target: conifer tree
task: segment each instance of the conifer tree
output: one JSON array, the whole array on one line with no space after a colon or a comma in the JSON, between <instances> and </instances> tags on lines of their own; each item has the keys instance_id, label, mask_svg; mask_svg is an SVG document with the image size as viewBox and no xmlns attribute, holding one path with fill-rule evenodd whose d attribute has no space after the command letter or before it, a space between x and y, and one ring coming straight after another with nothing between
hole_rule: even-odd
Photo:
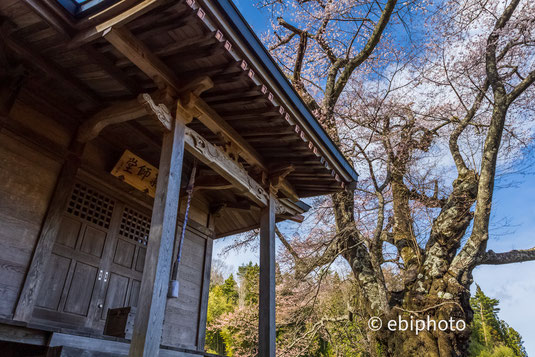
<instances>
[{"instance_id":1,"label":"conifer tree","mask_svg":"<svg viewBox=\"0 0 535 357\"><path fill-rule=\"evenodd\" d=\"M512 356L517 357L526 357L527 355L520 334L504 321L499 318L498 313L500 310L498 307L499 303L498 299L491 298L484 294L479 285L476 285L476 293L470 300L471 306L474 313L474 318L472 322L472 332L471 336L469 356L474 357Z\"/></svg>"}]
</instances>

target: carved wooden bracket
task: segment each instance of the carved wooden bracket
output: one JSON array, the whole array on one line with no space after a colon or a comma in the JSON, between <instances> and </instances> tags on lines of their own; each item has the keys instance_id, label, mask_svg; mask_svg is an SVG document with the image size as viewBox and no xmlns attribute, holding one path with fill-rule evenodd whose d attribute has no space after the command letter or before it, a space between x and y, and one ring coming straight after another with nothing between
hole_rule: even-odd
<instances>
[{"instance_id":1,"label":"carved wooden bracket","mask_svg":"<svg viewBox=\"0 0 535 357\"><path fill-rule=\"evenodd\" d=\"M104 128L113 124L117 124L136 119L147 115L145 108L141 106L138 99L120 102L102 110L86 121L80 126L78 131L77 140L82 143L86 143L96 138Z\"/></svg>"},{"instance_id":2,"label":"carved wooden bracket","mask_svg":"<svg viewBox=\"0 0 535 357\"><path fill-rule=\"evenodd\" d=\"M213 88L214 84L212 80L207 76L203 76L193 80L181 88L181 94L180 96L182 104L187 108L190 109L194 106L199 96L205 91Z\"/></svg>"},{"instance_id":3,"label":"carved wooden bracket","mask_svg":"<svg viewBox=\"0 0 535 357\"><path fill-rule=\"evenodd\" d=\"M143 93L138 96L139 101L145 108L148 114L149 114L156 118L163 128L169 131L172 129L172 122L173 118L169 110L165 104L156 104L148 93Z\"/></svg>"},{"instance_id":4,"label":"carved wooden bracket","mask_svg":"<svg viewBox=\"0 0 535 357\"><path fill-rule=\"evenodd\" d=\"M232 142L227 142L225 146L224 145L224 150L227 155L236 162L239 162L239 157L240 149Z\"/></svg>"},{"instance_id":5,"label":"carved wooden bracket","mask_svg":"<svg viewBox=\"0 0 535 357\"><path fill-rule=\"evenodd\" d=\"M295 167L291 164L285 164L277 166L270 170L269 175L269 179L270 185L278 191L280 189L284 182L285 177L295 170Z\"/></svg>"},{"instance_id":6,"label":"carved wooden bracket","mask_svg":"<svg viewBox=\"0 0 535 357\"><path fill-rule=\"evenodd\" d=\"M280 202L279 200L275 200L275 215L278 216L286 214L288 211Z\"/></svg>"},{"instance_id":7,"label":"carved wooden bracket","mask_svg":"<svg viewBox=\"0 0 535 357\"><path fill-rule=\"evenodd\" d=\"M247 197L260 206L266 206L268 201L268 192L252 178L248 174L243 168L234 161L221 149L210 143L200 135L186 126L185 139L185 145L187 150L192 153L195 157L208 166L232 184L237 189L241 191Z\"/></svg>"},{"instance_id":8,"label":"carved wooden bracket","mask_svg":"<svg viewBox=\"0 0 535 357\"><path fill-rule=\"evenodd\" d=\"M154 116L165 130L171 130L173 117L165 104L156 104L152 98L161 96L162 92L156 92L152 96L146 93L140 94L137 99L114 103L114 104L102 110L83 123L78 130L77 141L81 143L86 143L96 138L104 128L113 124L117 124L140 118L148 114Z\"/></svg>"}]
</instances>

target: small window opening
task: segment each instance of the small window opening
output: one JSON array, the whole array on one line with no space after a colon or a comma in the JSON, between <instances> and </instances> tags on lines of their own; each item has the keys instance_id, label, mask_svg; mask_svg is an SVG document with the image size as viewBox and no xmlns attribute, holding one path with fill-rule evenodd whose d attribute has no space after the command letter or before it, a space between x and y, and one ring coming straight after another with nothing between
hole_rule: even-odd
<instances>
[{"instance_id":1,"label":"small window opening","mask_svg":"<svg viewBox=\"0 0 535 357\"><path fill-rule=\"evenodd\" d=\"M57 0L69 13L75 17L79 18L94 13L103 9L119 1L120 0Z\"/></svg>"}]
</instances>

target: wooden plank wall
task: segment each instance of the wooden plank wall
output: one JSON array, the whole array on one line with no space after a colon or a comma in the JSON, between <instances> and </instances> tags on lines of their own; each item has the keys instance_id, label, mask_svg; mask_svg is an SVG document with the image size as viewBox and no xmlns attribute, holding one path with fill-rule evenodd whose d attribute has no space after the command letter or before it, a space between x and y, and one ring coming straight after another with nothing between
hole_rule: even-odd
<instances>
[{"instance_id":1,"label":"wooden plank wall","mask_svg":"<svg viewBox=\"0 0 535 357\"><path fill-rule=\"evenodd\" d=\"M31 147L4 126L0 133L0 290L0 316L10 317L13 313L42 223L45 214L52 194L61 165L60 159L52 156L37 147ZM42 134L58 144L66 147L70 135L68 131L44 116L26 107L15 105L8 120L13 122L5 125L13 124L22 125L26 127L39 127L46 126L47 130Z\"/></svg>"},{"instance_id":2,"label":"wooden plank wall","mask_svg":"<svg viewBox=\"0 0 535 357\"><path fill-rule=\"evenodd\" d=\"M184 250L179 267L179 297L175 299L168 299L167 302L162 339L162 344L178 347L183 347L193 349L197 348L197 337L199 325L199 319L203 281L203 273L206 239L202 235L197 233L193 230L186 230L186 234L183 248Z\"/></svg>"},{"instance_id":3,"label":"wooden plank wall","mask_svg":"<svg viewBox=\"0 0 535 357\"><path fill-rule=\"evenodd\" d=\"M11 318L15 308L41 227L63 161L60 155L49 150L45 150L33 141L20 136L13 127L21 127L28 131L32 130L56 145L55 149L60 148L66 150L73 131L62 126L57 122L17 102L7 121L11 122L0 128L0 317ZM168 299L162 339L164 345L194 349L198 348L199 321L202 320L200 309L202 302L206 253L205 249L208 245L205 234L193 229L187 229L180 269L180 294L178 299ZM93 172L109 171L114 162L109 153L109 147L97 140L88 145L83 158L84 166L91 168ZM190 212L190 220L202 226L207 225L209 204L200 191L194 195ZM185 196L180 208L182 216L185 210Z\"/></svg>"}]
</instances>

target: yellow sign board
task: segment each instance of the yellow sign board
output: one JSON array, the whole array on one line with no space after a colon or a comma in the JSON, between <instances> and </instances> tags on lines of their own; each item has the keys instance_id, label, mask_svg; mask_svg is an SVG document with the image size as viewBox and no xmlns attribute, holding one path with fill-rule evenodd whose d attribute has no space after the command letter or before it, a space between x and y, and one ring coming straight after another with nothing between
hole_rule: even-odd
<instances>
[{"instance_id":1,"label":"yellow sign board","mask_svg":"<svg viewBox=\"0 0 535 357\"><path fill-rule=\"evenodd\" d=\"M156 184L158 176L158 169L126 149L123 154L111 172L111 174L117 177L130 185L154 198L156 189Z\"/></svg>"}]
</instances>

